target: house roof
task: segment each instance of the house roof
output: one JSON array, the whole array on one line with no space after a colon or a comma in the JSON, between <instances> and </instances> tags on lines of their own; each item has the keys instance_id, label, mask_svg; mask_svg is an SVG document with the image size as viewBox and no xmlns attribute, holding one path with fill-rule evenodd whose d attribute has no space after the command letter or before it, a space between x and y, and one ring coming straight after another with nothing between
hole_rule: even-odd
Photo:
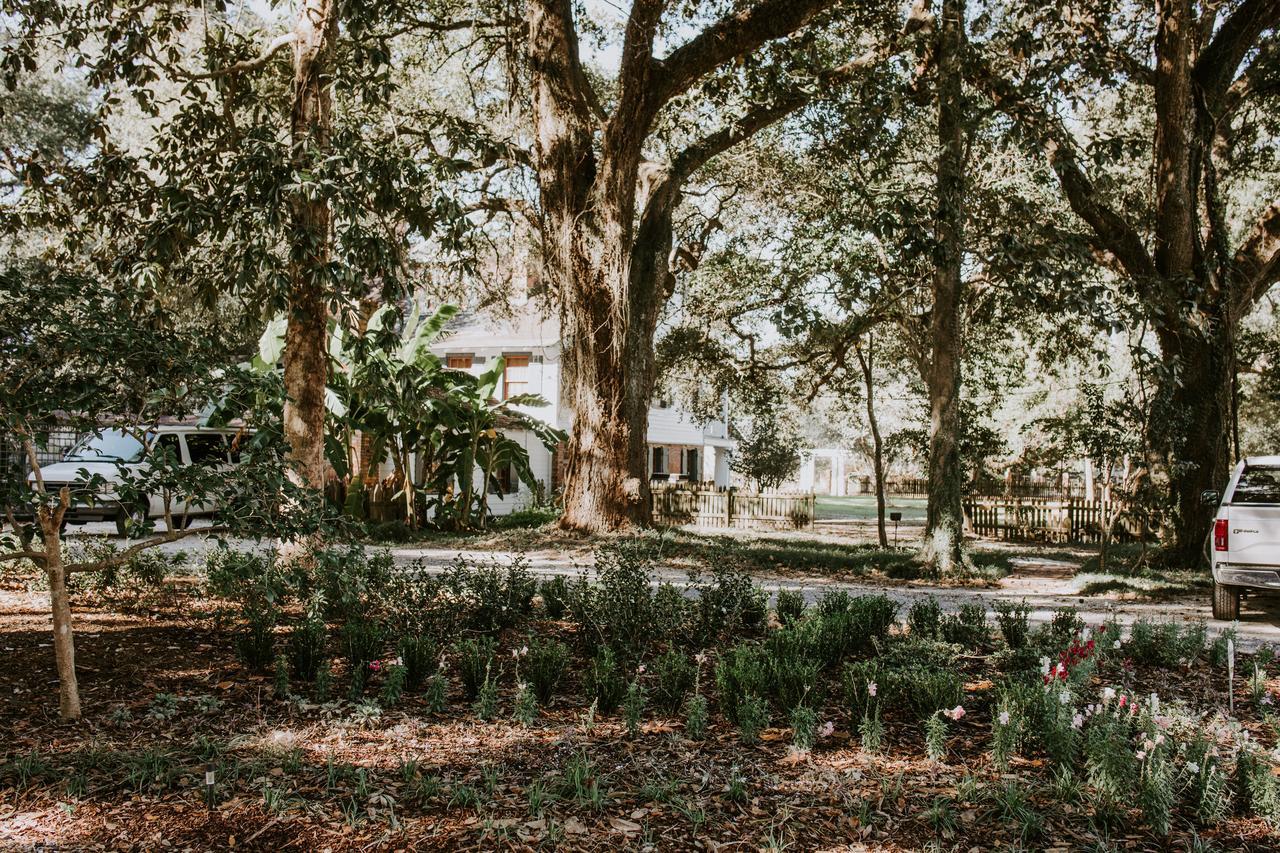
<instances>
[{"instance_id":1,"label":"house roof","mask_svg":"<svg viewBox=\"0 0 1280 853\"><path fill-rule=\"evenodd\" d=\"M440 352L468 351L489 348L538 348L557 347L560 341L560 325L557 318L544 313L531 301L510 316L501 316L494 313L471 310L460 312L446 327L446 335L432 348Z\"/></svg>"}]
</instances>

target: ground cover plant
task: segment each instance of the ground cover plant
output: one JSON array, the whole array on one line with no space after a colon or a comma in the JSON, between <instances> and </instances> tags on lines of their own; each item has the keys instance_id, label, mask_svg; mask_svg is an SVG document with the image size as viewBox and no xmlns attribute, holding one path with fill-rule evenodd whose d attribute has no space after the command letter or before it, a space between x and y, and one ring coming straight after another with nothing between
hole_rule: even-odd
<instances>
[{"instance_id":1,"label":"ground cover plant","mask_svg":"<svg viewBox=\"0 0 1280 853\"><path fill-rule=\"evenodd\" d=\"M16 603L29 594L19 578L7 582L3 615L8 667L0 716L12 735L0 761L5 842L148 849L160 844L280 849L284 846L462 849L503 847L594 848L604 844L708 847L731 839L770 849L841 845L1083 847L1267 847L1278 838L1276 664L1267 652L1235 658L1235 716L1228 714L1226 647L1195 624L1086 625L1069 609L1042 627L1030 627L1019 602L1002 603L994 619L972 607L951 614L929 602L902 613L887 597L831 592L804 609L783 599L784 617L755 609L765 600L745 576L725 569L686 597L647 583L653 556L641 539L599 556L613 571L571 583L558 619L523 565L457 563L441 575L348 549L326 552L305 571L262 554L214 551L201 575L83 591L80 609L88 626L82 664L100 674L86 694L87 719L78 728L59 727L41 700L44 649Z\"/></svg>"}]
</instances>

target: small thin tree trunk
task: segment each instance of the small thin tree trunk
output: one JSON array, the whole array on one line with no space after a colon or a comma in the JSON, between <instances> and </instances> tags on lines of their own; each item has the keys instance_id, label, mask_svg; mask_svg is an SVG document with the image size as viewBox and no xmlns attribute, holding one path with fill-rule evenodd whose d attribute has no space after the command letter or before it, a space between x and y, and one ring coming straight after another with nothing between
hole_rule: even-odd
<instances>
[{"instance_id":1,"label":"small thin tree trunk","mask_svg":"<svg viewBox=\"0 0 1280 853\"><path fill-rule=\"evenodd\" d=\"M867 415L873 441L873 468L875 483L878 540L881 548L888 548L888 539L886 525L886 509L885 478L882 441L874 406L873 341L868 335L867 353L864 354L861 346L855 345L855 351L861 367L865 386Z\"/></svg>"},{"instance_id":2,"label":"small thin tree trunk","mask_svg":"<svg viewBox=\"0 0 1280 853\"><path fill-rule=\"evenodd\" d=\"M962 331L960 327L965 208L966 148L962 86L965 0L944 0L938 47L939 142L940 148L937 171L938 209L935 230L936 243L931 332L933 347L929 378L931 417L928 468L928 497L925 558L936 570L945 573L963 564L962 471L959 446Z\"/></svg>"},{"instance_id":3,"label":"small thin tree trunk","mask_svg":"<svg viewBox=\"0 0 1280 853\"><path fill-rule=\"evenodd\" d=\"M81 706L74 660L75 656L71 609L66 582L67 578L62 556L60 526L70 501L69 491L64 486L58 506L41 508L38 512L38 519L41 530L44 550L44 567L48 578L53 626L53 643L59 682L59 702L60 718L65 721L80 719Z\"/></svg>"}]
</instances>

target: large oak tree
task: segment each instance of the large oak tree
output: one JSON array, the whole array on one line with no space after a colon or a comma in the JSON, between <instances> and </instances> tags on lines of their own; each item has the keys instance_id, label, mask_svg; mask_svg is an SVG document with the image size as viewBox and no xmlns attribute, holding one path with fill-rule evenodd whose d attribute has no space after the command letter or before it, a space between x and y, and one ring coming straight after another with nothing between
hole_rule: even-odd
<instances>
[{"instance_id":1,"label":"large oak tree","mask_svg":"<svg viewBox=\"0 0 1280 853\"><path fill-rule=\"evenodd\" d=\"M561 298L566 394L575 416L569 447L563 525L580 530L611 529L649 520L645 433L654 377L654 333L672 285L673 218L687 180L712 158L809 103L894 52L901 33L916 30L929 19L924 5L913 10L905 27L867 33L868 48L756 93L742 113L676 147L660 146L654 131L666 109L697 110L698 103L715 100L709 80L721 86L767 47L813 47L823 27L860 12L854 4L825 0L760 0L754 3L700 4L692 18L722 13L694 36L660 56L659 36L678 28L664 18L675 10L666 0L635 0L628 11L616 83L607 100L596 90L580 55L579 34L570 0L528 0L528 57L532 82L534 163L539 185L544 278Z\"/></svg>"}]
</instances>

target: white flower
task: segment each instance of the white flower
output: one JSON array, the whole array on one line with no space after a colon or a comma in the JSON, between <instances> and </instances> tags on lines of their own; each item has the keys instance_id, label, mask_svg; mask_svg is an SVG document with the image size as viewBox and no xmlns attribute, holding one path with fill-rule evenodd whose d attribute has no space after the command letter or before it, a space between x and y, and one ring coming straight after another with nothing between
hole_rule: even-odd
<instances>
[{"instance_id":1,"label":"white flower","mask_svg":"<svg viewBox=\"0 0 1280 853\"><path fill-rule=\"evenodd\" d=\"M1121 641L1118 639L1113 642L1113 649L1120 649L1121 645Z\"/></svg>"},{"instance_id":2,"label":"white flower","mask_svg":"<svg viewBox=\"0 0 1280 853\"><path fill-rule=\"evenodd\" d=\"M1105 704L1116 697L1116 692L1114 688L1110 687L1105 687L1102 692L1102 699Z\"/></svg>"},{"instance_id":3,"label":"white flower","mask_svg":"<svg viewBox=\"0 0 1280 853\"><path fill-rule=\"evenodd\" d=\"M834 731L834 723L828 721L823 724L821 731L821 737L830 737Z\"/></svg>"},{"instance_id":4,"label":"white flower","mask_svg":"<svg viewBox=\"0 0 1280 853\"><path fill-rule=\"evenodd\" d=\"M1066 667L1064 663L1059 662L1056 667L1056 671L1059 675L1066 672Z\"/></svg>"},{"instance_id":5,"label":"white flower","mask_svg":"<svg viewBox=\"0 0 1280 853\"><path fill-rule=\"evenodd\" d=\"M1187 771L1193 774L1198 774L1200 769L1198 764L1195 762L1188 762L1186 766Z\"/></svg>"},{"instance_id":6,"label":"white flower","mask_svg":"<svg viewBox=\"0 0 1280 853\"><path fill-rule=\"evenodd\" d=\"M1070 691L1064 690L1059 693L1059 700L1062 705L1066 705L1070 703L1071 699Z\"/></svg>"},{"instance_id":7,"label":"white flower","mask_svg":"<svg viewBox=\"0 0 1280 853\"><path fill-rule=\"evenodd\" d=\"M875 697L877 694L877 683L873 681L868 683L867 688L867 692L869 697Z\"/></svg>"},{"instance_id":8,"label":"white flower","mask_svg":"<svg viewBox=\"0 0 1280 853\"><path fill-rule=\"evenodd\" d=\"M1083 643L1087 643L1091 636L1091 628L1085 627L1082 632L1081 638Z\"/></svg>"},{"instance_id":9,"label":"white flower","mask_svg":"<svg viewBox=\"0 0 1280 853\"><path fill-rule=\"evenodd\" d=\"M1001 712L999 716L999 721L1001 725L1008 725L1010 720L1010 715L1007 710Z\"/></svg>"},{"instance_id":10,"label":"white flower","mask_svg":"<svg viewBox=\"0 0 1280 853\"><path fill-rule=\"evenodd\" d=\"M1042 656L1040 659L1041 669L1042 667L1042 673L1047 675L1050 671L1050 659L1046 656Z\"/></svg>"},{"instance_id":11,"label":"white flower","mask_svg":"<svg viewBox=\"0 0 1280 853\"><path fill-rule=\"evenodd\" d=\"M1136 754L1137 759L1141 761L1146 758L1146 754L1145 750L1139 750Z\"/></svg>"},{"instance_id":12,"label":"white flower","mask_svg":"<svg viewBox=\"0 0 1280 853\"><path fill-rule=\"evenodd\" d=\"M636 675L642 674L646 671L646 667L643 665L639 665L636 670Z\"/></svg>"},{"instance_id":13,"label":"white flower","mask_svg":"<svg viewBox=\"0 0 1280 853\"><path fill-rule=\"evenodd\" d=\"M1084 718L1082 714L1077 713L1073 716L1072 723L1072 728L1077 730L1082 728L1084 722Z\"/></svg>"}]
</instances>

